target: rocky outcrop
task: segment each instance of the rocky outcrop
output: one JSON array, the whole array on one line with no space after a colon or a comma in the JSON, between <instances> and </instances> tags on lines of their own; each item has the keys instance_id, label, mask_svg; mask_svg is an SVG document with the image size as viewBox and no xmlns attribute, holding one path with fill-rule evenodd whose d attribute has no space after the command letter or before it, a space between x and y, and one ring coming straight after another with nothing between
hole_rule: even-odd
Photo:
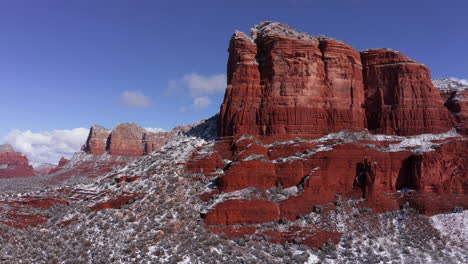
<instances>
[{"instance_id":1,"label":"rocky outcrop","mask_svg":"<svg viewBox=\"0 0 468 264\"><path fill-rule=\"evenodd\" d=\"M468 85L452 80L448 79L437 79L433 81L434 85L440 90L441 97L443 98L445 102L444 104L447 108L454 116L458 123L457 130L464 135L468 135Z\"/></svg>"},{"instance_id":2,"label":"rocky outcrop","mask_svg":"<svg viewBox=\"0 0 468 264\"><path fill-rule=\"evenodd\" d=\"M421 154L413 156L411 162L412 164L411 177L406 187L413 189L420 190L430 193L463 193L468 194L468 140L463 139L448 142L438 147L436 151Z\"/></svg>"},{"instance_id":3,"label":"rocky outcrop","mask_svg":"<svg viewBox=\"0 0 468 264\"><path fill-rule=\"evenodd\" d=\"M387 49L377 49L358 52L348 45L329 38L311 36L275 22L266 22L253 27L251 37L237 31L230 40L227 76L227 88L219 119L219 134L221 138L214 146L215 153L194 155L187 168L199 178L219 176L212 183L215 189L200 196L212 206L204 216L205 223L218 232L235 233L230 226L300 219L314 211L331 210L341 199L359 201L359 205L374 213L396 210L408 205L427 215L450 211L455 207L468 208L467 162L466 158L467 140L452 130L461 119L450 114L463 112L462 100L452 100L445 104L439 92L432 83L429 69L399 52ZM289 230L277 235L285 241L298 236ZM262 228L245 232L262 234ZM323 230L327 235L333 230ZM310 232L298 227L304 233Z\"/></svg>"},{"instance_id":4,"label":"rocky outcrop","mask_svg":"<svg viewBox=\"0 0 468 264\"><path fill-rule=\"evenodd\" d=\"M438 133L454 127L454 119L444 107L438 91L433 87L427 67L408 58L401 53L385 49L370 50L360 53L348 45L336 40L322 37L316 38L295 30L288 26L274 22L265 22L253 27L251 38L241 32L236 32L230 41L228 67L228 85L221 111L219 132L220 136L239 136L246 134L263 136L314 137L342 130L360 131L366 128L377 133L404 135L413 135L423 133Z\"/></svg>"},{"instance_id":5,"label":"rocky outcrop","mask_svg":"<svg viewBox=\"0 0 468 264\"><path fill-rule=\"evenodd\" d=\"M367 128L378 133L404 135L413 135L427 133L438 133L446 131L455 125L454 119L444 106L438 90L433 86L428 67L418 63L399 52L387 49L376 49L362 52L361 57L363 65L365 92L365 103L367 122Z\"/></svg>"},{"instance_id":6,"label":"rocky outcrop","mask_svg":"<svg viewBox=\"0 0 468 264\"><path fill-rule=\"evenodd\" d=\"M90 129L89 135L83 150L90 154L101 154L108 153L112 155L123 156L131 156L135 157L144 155L152 152L164 146L167 141L174 136L175 131L154 133L146 130L137 124L131 123L123 123L117 125L112 131L97 125L93 125Z\"/></svg>"},{"instance_id":7,"label":"rocky outcrop","mask_svg":"<svg viewBox=\"0 0 468 264\"><path fill-rule=\"evenodd\" d=\"M30 177L35 175L33 167L29 165L28 158L21 153L15 151L11 145L6 144L4 145L0 145L0 178L5 178L26 177Z\"/></svg>"},{"instance_id":8,"label":"rocky outcrop","mask_svg":"<svg viewBox=\"0 0 468 264\"><path fill-rule=\"evenodd\" d=\"M220 136L232 136L245 134L262 135L307 135L316 136L343 129L360 130L364 129L363 95L362 69L359 52L344 43L331 39L319 39L297 31L288 26L272 22L265 22L252 29L252 38L247 37L244 33L236 32L230 41L228 68L228 85L220 117Z\"/></svg>"},{"instance_id":9,"label":"rocky outcrop","mask_svg":"<svg viewBox=\"0 0 468 264\"><path fill-rule=\"evenodd\" d=\"M51 174L59 171L63 169L65 166L70 160L63 157L59 160L59 161L58 165L54 168L51 170L50 170L48 174Z\"/></svg>"},{"instance_id":10,"label":"rocky outcrop","mask_svg":"<svg viewBox=\"0 0 468 264\"><path fill-rule=\"evenodd\" d=\"M122 124L118 124L113 130L110 136L109 143L109 152L111 155L130 156L141 156L145 154L145 149L143 141L143 136L145 129L133 123L124 123Z\"/></svg>"},{"instance_id":11,"label":"rocky outcrop","mask_svg":"<svg viewBox=\"0 0 468 264\"><path fill-rule=\"evenodd\" d=\"M108 140L111 133L111 131L103 127L97 125L93 125L90 129L89 135L84 149L87 153L94 154L105 154L108 148Z\"/></svg>"},{"instance_id":12,"label":"rocky outcrop","mask_svg":"<svg viewBox=\"0 0 468 264\"><path fill-rule=\"evenodd\" d=\"M427 140L424 135L412 137L386 137L382 135L376 136L367 133L340 133L315 140L300 140L279 141L269 144L258 138L245 137L238 140L226 139L216 144L214 153L208 156L203 151L200 157L194 156L188 166L192 172L209 176L220 175L212 184L216 186L211 194L203 196L205 200L216 204L204 217L206 225L223 225L229 234L232 225L274 222L284 218L293 221L316 210L345 199L361 200L359 207L365 207L374 213L397 210L407 204L427 215L450 211L455 207L468 208L468 175L466 155L468 141L454 134L444 134ZM225 145L230 145L230 151L226 151ZM223 167L222 160L229 161Z\"/></svg>"},{"instance_id":13,"label":"rocky outcrop","mask_svg":"<svg viewBox=\"0 0 468 264\"><path fill-rule=\"evenodd\" d=\"M247 224L252 224L278 221L280 216L279 211L279 207L277 204L271 203L261 200L230 200L217 206L215 210L210 211L205 217L205 222L210 225L224 225Z\"/></svg>"}]
</instances>

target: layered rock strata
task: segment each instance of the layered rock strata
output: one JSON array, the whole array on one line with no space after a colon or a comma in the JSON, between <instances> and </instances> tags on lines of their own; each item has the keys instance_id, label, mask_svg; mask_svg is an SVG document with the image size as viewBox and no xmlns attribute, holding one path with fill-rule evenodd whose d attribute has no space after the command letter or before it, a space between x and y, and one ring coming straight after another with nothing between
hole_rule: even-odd
<instances>
[{"instance_id":1,"label":"layered rock strata","mask_svg":"<svg viewBox=\"0 0 468 264\"><path fill-rule=\"evenodd\" d=\"M332 210L343 201L353 201L367 212L380 213L410 206L428 215L450 211L455 208L468 208L468 175L466 155L467 139L456 132L463 133L462 125L463 100L453 100L453 95L448 96L446 104L433 84L428 68L397 51L381 49L358 52L348 45L329 38L313 37L276 22L266 22L253 27L251 37L236 31L230 42L227 75L228 85L220 113L219 126L220 141L215 144L214 152L207 155L205 150L193 157L187 168L199 177L217 178L211 183L213 190L199 197L211 204L210 209L202 215L211 230L228 234L263 233L260 223L294 221L314 211ZM283 237L295 237L298 230L304 233L324 234L339 237L335 231L326 229L312 231L302 226L292 231L280 232ZM241 232L237 225L246 225Z\"/></svg>"},{"instance_id":2,"label":"layered rock strata","mask_svg":"<svg viewBox=\"0 0 468 264\"><path fill-rule=\"evenodd\" d=\"M363 66L365 93L365 104L367 123L367 128L378 133L404 135L413 135L427 133L437 133L444 132L455 125L454 118L444 106L438 90L433 86L428 68L422 64L418 63L399 52L387 49L376 49L362 52L361 57Z\"/></svg>"},{"instance_id":3,"label":"layered rock strata","mask_svg":"<svg viewBox=\"0 0 468 264\"><path fill-rule=\"evenodd\" d=\"M265 22L253 27L251 38L241 32L235 32L230 42L227 76L228 85L221 111L219 131L220 136L239 136L246 134L265 136L290 136L315 137L345 129L358 132L365 128L380 133L403 135L413 135L423 133L438 133L450 129L454 124L454 119L444 107L439 94L432 84L429 70L424 65L417 63L398 52L385 49L369 50L361 53L346 44L336 40L322 37L316 38L295 30L288 26L274 22Z\"/></svg>"},{"instance_id":4,"label":"layered rock strata","mask_svg":"<svg viewBox=\"0 0 468 264\"><path fill-rule=\"evenodd\" d=\"M123 123L117 125L112 131L97 125L93 125L90 129L89 135L83 150L90 154L101 154L108 153L112 155L123 156L133 156L135 157L145 155L162 147L174 134L170 132L162 132L154 133L146 130L137 124L131 123Z\"/></svg>"}]
</instances>

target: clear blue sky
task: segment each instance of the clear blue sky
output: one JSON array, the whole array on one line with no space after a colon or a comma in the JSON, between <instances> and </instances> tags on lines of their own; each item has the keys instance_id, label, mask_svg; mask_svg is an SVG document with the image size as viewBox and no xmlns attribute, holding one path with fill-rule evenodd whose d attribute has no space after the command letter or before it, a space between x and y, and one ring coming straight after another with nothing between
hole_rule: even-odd
<instances>
[{"instance_id":1,"label":"clear blue sky","mask_svg":"<svg viewBox=\"0 0 468 264\"><path fill-rule=\"evenodd\" d=\"M205 1L152 1L86 0L48 1L0 0L0 139L12 129L40 131L44 130L88 127L95 122L111 129L116 123L132 121L147 127L159 127L169 129L178 124L191 123L210 116L218 111L223 96L222 92L209 94L212 104L203 109L191 107L194 98L183 87L177 92L168 92L169 82L180 80L187 74L194 73L205 77L225 73L228 42L234 30L248 31L251 26L262 21L271 20L282 22L313 35L323 34L347 42L359 50L384 47L395 49L429 66L434 77L451 77L468 78L468 1L395 0L391 1L369 0L345 0L223 1L219 0ZM151 99L152 105L140 108L126 107L118 103L118 98L125 91L138 91Z\"/></svg>"}]
</instances>

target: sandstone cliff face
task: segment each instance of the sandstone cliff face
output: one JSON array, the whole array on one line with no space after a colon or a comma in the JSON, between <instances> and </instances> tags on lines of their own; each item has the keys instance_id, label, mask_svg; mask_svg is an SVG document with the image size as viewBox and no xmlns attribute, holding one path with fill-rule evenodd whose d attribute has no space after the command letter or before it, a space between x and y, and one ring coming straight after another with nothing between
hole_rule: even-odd
<instances>
[{"instance_id":1,"label":"sandstone cliff face","mask_svg":"<svg viewBox=\"0 0 468 264\"><path fill-rule=\"evenodd\" d=\"M135 157L145 155L162 147L177 131L163 132L154 133L146 130L137 124L131 123L123 123L117 125L112 131L100 126L94 125L90 128L90 132L86 143L83 148L84 151L90 154L101 154L108 153L112 155L123 156L131 156Z\"/></svg>"},{"instance_id":2,"label":"sandstone cliff face","mask_svg":"<svg viewBox=\"0 0 468 264\"><path fill-rule=\"evenodd\" d=\"M107 152L108 139L110 135L111 131L103 127L97 125L93 125L92 127L91 125L90 131L85 147L85 151L91 154L103 154Z\"/></svg>"},{"instance_id":3,"label":"sandstone cliff face","mask_svg":"<svg viewBox=\"0 0 468 264\"><path fill-rule=\"evenodd\" d=\"M292 137L297 135L314 137L342 130L360 131L366 128L377 133L404 135L414 135L424 133L437 133L449 130L454 126L454 119L444 106L438 91L432 85L429 69L398 52L385 49L370 50L360 53L347 44L328 38L316 38L295 30L288 26L273 22L265 22L252 28L252 38L240 32L236 32L230 41L228 67L228 85L221 111L220 122L220 136L239 136L245 134L265 136L277 136L284 135Z\"/></svg>"},{"instance_id":4,"label":"sandstone cliff face","mask_svg":"<svg viewBox=\"0 0 468 264\"><path fill-rule=\"evenodd\" d=\"M143 135L145 131L143 128L133 123L125 123L123 124L118 124L111 133L110 138L109 152L111 155L132 156L142 156L144 153Z\"/></svg>"},{"instance_id":5,"label":"sandstone cliff face","mask_svg":"<svg viewBox=\"0 0 468 264\"><path fill-rule=\"evenodd\" d=\"M234 233L233 225L272 222L282 219L294 220L313 211L317 206L330 208L341 199L361 199L359 205L369 208L375 213L397 210L407 204L428 215L449 211L456 207L468 208L467 162L466 157L467 141L453 130L458 120L457 131L463 133L465 101L451 94L445 104L439 92L432 83L428 68L398 52L386 49L378 49L359 52L344 43L328 38L316 38L276 22L266 22L253 27L251 38L240 32L235 33L229 44L228 85L220 114L219 127L220 140L214 146L215 153L195 155L187 167L191 172L219 178L212 183L216 186L212 192L201 195L202 199L214 204L204 216L205 223L212 226L217 225L216 232Z\"/></svg>"},{"instance_id":6,"label":"sandstone cliff face","mask_svg":"<svg viewBox=\"0 0 468 264\"><path fill-rule=\"evenodd\" d=\"M362 56L365 90L365 103L368 129L378 133L404 135L413 135L425 133L438 133L446 131L455 125L453 117L443 106L443 102L437 89L433 86L428 67L418 63L399 52L386 49L377 49L361 52Z\"/></svg>"},{"instance_id":7,"label":"sandstone cliff face","mask_svg":"<svg viewBox=\"0 0 468 264\"><path fill-rule=\"evenodd\" d=\"M241 32L236 32L230 42L228 68L228 86L221 110L220 125L220 136L229 136L246 134L263 135L308 135L315 136L344 129L359 130L364 129L364 117L362 108L363 94L362 69L359 52L348 45L332 39L318 39L297 31L288 26L272 22L266 22L253 28L251 39Z\"/></svg>"},{"instance_id":8,"label":"sandstone cliff face","mask_svg":"<svg viewBox=\"0 0 468 264\"><path fill-rule=\"evenodd\" d=\"M20 153L15 151L12 146L8 145L0 145L0 178L28 177L35 175L33 167L29 165L29 161L28 161L27 157Z\"/></svg>"},{"instance_id":9,"label":"sandstone cliff face","mask_svg":"<svg viewBox=\"0 0 468 264\"><path fill-rule=\"evenodd\" d=\"M458 122L457 129L461 134L468 135L468 86L467 89L460 91L453 92L450 96L445 103L445 105L455 117Z\"/></svg>"}]
</instances>

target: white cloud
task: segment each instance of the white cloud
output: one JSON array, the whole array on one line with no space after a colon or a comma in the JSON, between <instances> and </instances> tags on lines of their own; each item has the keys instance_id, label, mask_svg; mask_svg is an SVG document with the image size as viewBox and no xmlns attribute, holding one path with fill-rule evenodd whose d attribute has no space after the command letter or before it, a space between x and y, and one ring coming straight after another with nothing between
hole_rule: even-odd
<instances>
[{"instance_id":1,"label":"white cloud","mask_svg":"<svg viewBox=\"0 0 468 264\"><path fill-rule=\"evenodd\" d=\"M164 132L165 130L161 128L157 128L145 127L144 129L150 132L156 133L160 132Z\"/></svg>"},{"instance_id":2,"label":"white cloud","mask_svg":"<svg viewBox=\"0 0 468 264\"><path fill-rule=\"evenodd\" d=\"M184 76L182 81L189 89L190 93L193 97L197 97L209 95L224 92L226 88L226 76L223 74L218 74L205 77L196 73L192 73Z\"/></svg>"},{"instance_id":3,"label":"white cloud","mask_svg":"<svg viewBox=\"0 0 468 264\"><path fill-rule=\"evenodd\" d=\"M23 131L16 129L12 129L3 139L4 142L13 146L15 150L24 153L32 163L51 163L56 164L62 156L69 158L75 152L79 151L81 147L85 143L90 129L82 128L76 128L69 130L60 130L44 131L36 133L29 130Z\"/></svg>"},{"instance_id":4,"label":"white cloud","mask_svg":"<svg viewBox=\"0 0 468 264\"><path fill-rule=\"evenodd\" d=\"M193 98L193 102L192 106L199 109L204 108L211 104L211 100L208 96L225 92L226 86L226 74L216 74L208 76L204 76L196 73L189 73L191 74L186 74L179 80L172 80L168 82L167 94L181 94L181 91L188 91L189 95Z\"/></svg>"},{"instance_id":5,"label":"white cloud","mask_svg":"<svg viewBox=\"0 0 468 264\"><path fill-rule=\"evenodd\" d=\"M468 79L464 79L453 77L451 77L450 80L458 82L464 85L468 85Z\"/></svg>"},{"instance_id":6,"label":"white cloud","mask_svg":"<svg viewBox=\"0 0 468 264\"><path fill-rule=\"evenodd\" d=\"M125 91L120 95L119 99L119 103L127 107L136 108L144 108L149 107L152 105L152 101L150 97L145 95L140 91Z\"/></svg>"},{"instance_id":7,"label":"white cloud","mask_svg":"<svg viewBox=\"0 0 468 264\"><path fill-rule=\"evenodd\" d=\"M194 98L193 103L193 107L197 109L200 109L205 108L209 105L211 104L211 99L206 96L201 96L203 97L198 97Z\"/></svg>"}]
</instances>

